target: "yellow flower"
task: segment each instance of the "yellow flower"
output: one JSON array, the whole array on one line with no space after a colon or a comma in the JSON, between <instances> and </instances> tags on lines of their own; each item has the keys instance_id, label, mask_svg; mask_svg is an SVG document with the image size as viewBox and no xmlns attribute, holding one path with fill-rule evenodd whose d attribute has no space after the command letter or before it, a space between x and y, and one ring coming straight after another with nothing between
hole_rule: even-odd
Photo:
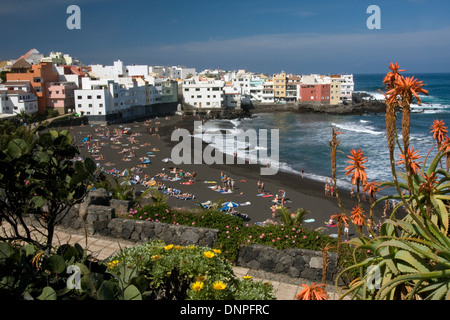
<instances>
[{"instance_id":1,"label":"yellow flower","mask_svg":"<svg viewBox=\"0 0 450 320\"><path fill-rule=\"evenodd\" d=\"M216 255L214 253L210 251L205 251L207 252L203 252L203 255L207 258L212 258Z\"/></svg>"},{"instance_id":2,"label":"yellow flower","mask_svg":"<svg viewBox=\"0 0 450 320\"><path fill-rule=\"evenodd\" d=\"M197 291L197 292L203 289L204 283L200 281L198 281L192 284L192 290Z\"/></svg>"},{"instance_id":3,"label":"yellow flower","mask_svg":"<svg viewBox=\"0 0 450 320\"><path fill-rule=\"evenodd\" d=\"M171 250L174 246L175 245L171 244L166 246L163 248L167 251Z\"/></svg>"},{"instance_id":4,"label":"yellow flower","mask_svg":"<svg viewBox=\"0 0 450 320\"><path fill-rule=\"evenodd\" d=\"M227 286L221 281L215 281L213 284L213 289L216 290L224 290Z\"/></svg>"},{"instance_id":5,"label":"yellow flower","mask_svg":"<svg viewBox=\"0 0 450 320\"><path fill-rule=\"evenodd\" d=\"M219 249L213 249L214 252L218 254L221 254L221 250Z\"/></svg>"},{"instance_id":6,"label":"yellow flower","mask_svg":"<svg viewBox=\"0 0 450 320\"><path fill-rule=\"evenodd\" d=\"M115 260L111 262L106 263L108 264L107 265L109 269L113 269L119 262L119 260Z\"/></svg>"},{"instance_id":7,"label":"yellow flower","mask_svg":"<svg viewBox=\"0 0 450 320\"><path fill-rule=\"evenodd\" d=\"M195 247L194 245L190 245L188 248L192 250L196 248Z\"/></svg>"},{"instance_id":8,"label":"yellow flower","mask_svg":"<svg viewBox=\"0 0 450 320\"><path fill-rule=\"evenodd\" d=\"M178 245L176 246L175 247L176 250L181 250L183 247L179 245Z\"/></svg>"},{"instance_id":9,"label":"yellow flower","mask_svg":"<svg viewBox=\"0 0 450 320\"><path fill-rule=\"evenodd\" d=\"M161 256L159 255L154 255L150 258L153 260L156 260L161 259Z\"/></svg>"},{"instance_id":10,"label":"yellow flower","mask_svg":"<svg viewBox=\"0 0 450 320\"><path fill-rule=\"evenodd\" d=\"M243 279L247 280L252 279L252 276L243 276Z\"/></svg>"}]
</instances>

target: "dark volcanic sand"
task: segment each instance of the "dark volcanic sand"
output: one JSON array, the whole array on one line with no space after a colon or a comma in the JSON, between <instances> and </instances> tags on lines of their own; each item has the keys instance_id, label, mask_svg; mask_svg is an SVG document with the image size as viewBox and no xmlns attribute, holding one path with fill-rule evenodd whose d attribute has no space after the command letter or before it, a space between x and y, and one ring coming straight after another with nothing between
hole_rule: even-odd
<instances>
[{"instance_id":1,"label":"dark volcanic sand","mask_svg":"<svg viewBox=\"0 0 450 320\"><path fill-rule=\"evenodd\" d=\"M163 180L155 175L161 172L166 172L175 164L161 162L165 158L171 158L172 147L180 141L170 141L172 132L178 128L186 128L192 133L195 120L200 120L196 117L175 115L170 117L149 119L147 123L143 121L103 126L98 124L60 128L76 133L76 142L80 147L82 157L90 157L94 159L98 155L103 155L104 159L95 161L106 171L115 168L121 172L128 168L137 167L141 164L139 158L148 156L147 152L154 148L161 150L153 153L155 157L149 157L151 163L145 168L139 168L143 172L138 174L142 179L145 173L166 185L195 195L195 199L189 200L183 200L168 196L168 204L173 207L198 208L196 203L210 200L214 202L220 199L240 203L250 202L250 205L238 207L237 210L248 215L250 219L247 223L252 224L272 218L271 201L274 197L257 197L257 183L259 179L265 183L265 192L282 195L279 190L284 189L290 202L284 205L293 212L298 208L304 208L311 212L305 219L315 219L315 222L305 224L309 229L325 228L321 231L325 234L337 234L337 227L326 227L325 222L334 214L342 212L338 206L336 198L324 195L324 183L308 179L297 175L279 171L276 175L268 176L260 176L260 166L256 165L218 164L209 165L201 164L182 164L175 166L185 171L197 173L197 182L192 185L184 185L187 179L172 182ZM222 170L225 175L234 179L236 183L234 192L230 194L222 194L207 188L215 184L207 184L203 181L215 181L219 184ZM115 129L131 128L131 134L125 134L118 140L122 144L117 144L103 137L104 128L109 128L112 137ZM357 204L356 199L351 199L348 190L338 190L344 207L348 214ZM87 146L81 142L89 134L101 145L97 154L93 155L87 151ZM132 148L133 145L139 149L131 149L136 153L129 162L122 161L123 156L130 153L118 153L124 148ZM382 209L381 203L375 213L375 224L380 220ZM141 134L133 137L138 142L134 145L127 139L134 134ZM159 135L150 134L149 129L157 127ZM136 184L136 190L146 190L144 186ZM364 203L367 217L369 213L368 202ZM350 222L350 235L355 234ZM242 191L246 196L238 196ZM142 146L147 142L151 146ZM277 216L273 221L280 221ZM114 165L105 166L109 162ZM113 150L112 146L119 147Z\"/></svg>"}]
</instances>

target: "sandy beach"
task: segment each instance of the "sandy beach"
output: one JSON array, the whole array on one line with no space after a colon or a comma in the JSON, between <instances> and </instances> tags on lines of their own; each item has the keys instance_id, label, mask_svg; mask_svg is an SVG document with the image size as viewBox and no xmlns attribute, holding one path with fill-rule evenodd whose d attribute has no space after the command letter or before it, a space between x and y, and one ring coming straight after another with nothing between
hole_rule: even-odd
<instances>
[{"instance_id":1,"label":"sandy beach","mask_svg":"<svg viewBox=\"0 0 450 320\"><path fill-rule=\"evenodd\" d=\"M342 212L337 203L336 198L325 194L324 188L325 182L316 181L293 174L280 171L275 175L260 176L260 166L253 164L215 164L211 165L201 164L185 164L177 165L179 180L174 180L177 174L170 170L175 164L162 160L171 158L172 147L179 142L170 140L173 131L181 127L193 132L194 121L198 121L199 117L175 115L163 118L155 118L128 123L109 125L90 124L62 128L74 133L82 157L91 157L108 175L121 174L126 169L130 169L132 174L137 175L140 182L134 186L141 191L148 189L143 183L144 178L155 180L155 184L164 184L166 188L178 189L185 199L167 195L167 202L171 207L198 208L197 203L215 202L221 199L239 204L235 210L248 217L247 224L264 224L268 219L279 223L279 217L272 218L273 201L277 194L280 198L284 189L288 202L284 205L293 213L300 207L311 212L307 217L306 227L311 229L322 228L323 234L336 235L338 227L325 225L331 215ZM229 193L222 193L212 188L217 185L221 185L221 173L234 180L234 190ZM344 207L348 214L357 204L356 198L352 199L348 190L338 190ZM375 215L375 224L379 221L383 209L377 208ZM258 181L264 182L264 197L258 190ZM367 216L369 211L369 201L364 203ZM195 182L190 182L192 172L196 173ZM356 233L350 225L350 236ZM180 177L179 169L184 171Z\"/></svg>"}]
</instances>

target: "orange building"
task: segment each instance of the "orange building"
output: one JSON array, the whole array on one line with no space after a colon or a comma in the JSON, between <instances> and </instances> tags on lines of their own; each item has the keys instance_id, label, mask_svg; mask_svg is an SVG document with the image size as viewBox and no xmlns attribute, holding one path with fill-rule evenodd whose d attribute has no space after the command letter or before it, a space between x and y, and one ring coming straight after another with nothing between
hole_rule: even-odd
<instances>
[{"instance_id":1,"label":"orange building","mask_svg":"<svg viewBox=\"0 0 450 320\"><path fill-rule=\"evenodd\" d=\"M11 66L11 73L6 73L7 81L29 81L31 85L31 92L37 96L38 100L38 112L42 114L46 112L48 97L48 88L52 82L58 82L58 74L54 67L53 63L47 62L41 62L40 64L32 65L28 64L24 59L19 59L15 64Z\"/></svg>"}]
</instances>

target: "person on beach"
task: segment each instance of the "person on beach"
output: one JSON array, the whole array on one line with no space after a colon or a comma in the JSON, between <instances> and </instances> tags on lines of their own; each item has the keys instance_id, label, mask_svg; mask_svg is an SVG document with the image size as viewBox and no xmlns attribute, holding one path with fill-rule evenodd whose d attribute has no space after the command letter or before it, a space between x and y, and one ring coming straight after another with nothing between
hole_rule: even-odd
<instances>
[{"instance_id":1,"label":"person on beach","mask_svg":"<svg viewBox=\"0 0 450 320\"><path fill-rule=\"evenodd\" d=\"M302 167L301 174L302 178L304 178L304 170Z\"/></svg>"},{"instance_id":2,"label":"person on beach","mask_svg":"<svg viewBox=\"0 0 450 320\"><path fill-rule=\"evenodd\" d=\"M353 187L352 186L350 193L351 198L354 198L355 196L355 192Z\"/></svg>"},{"instance_id":3,"label":"person on beach","mask_svg":"<svg viewBox=\"0 0 450 320\"><path fill-rule=\"evenodd\" d=\"M257 185L257 193L260 194L261 192L261 184L260 180L258 180Z\"/></svg>"},{"instance_id":4,"label":"person on beach","mask_svg":"<svg viewBox=\"0 0 450 320\"><path fill-rule=\"evenodd\" d=\"M349 227L348 223L345 223L344 230L344 235L348 240L349 236Z\"/></svg>"},{"instance_id":5,"label":"person on beach","mask_svg":"<svg viewBox=\"0 0 450 320\"><path fill-rule=\"evenodd\" d=\"M286 191L282 189L281 191L280 189L281 197L281 204L284 205L286 198Z\"/></svg>"},{"instance_id":6,"label":"person on beach","mask_svg":"<svg viewBox=\"0 0 450 320\"><path fill-rule=\"evenodd\" d=\"M276 216L276 208L277 208L276 204L275 204L271 206L272 214L272 218L273 220Z\"/></svg>"},{"instance_id":7,"label":"person on beach","mask_svg":"<svg viewBox=\"0 0 450 320\"><path fill-rule=\"evenodd\" d=\"M261 193L264 193L264 182L261 182Z\"/></svg>"}]
</instances>

